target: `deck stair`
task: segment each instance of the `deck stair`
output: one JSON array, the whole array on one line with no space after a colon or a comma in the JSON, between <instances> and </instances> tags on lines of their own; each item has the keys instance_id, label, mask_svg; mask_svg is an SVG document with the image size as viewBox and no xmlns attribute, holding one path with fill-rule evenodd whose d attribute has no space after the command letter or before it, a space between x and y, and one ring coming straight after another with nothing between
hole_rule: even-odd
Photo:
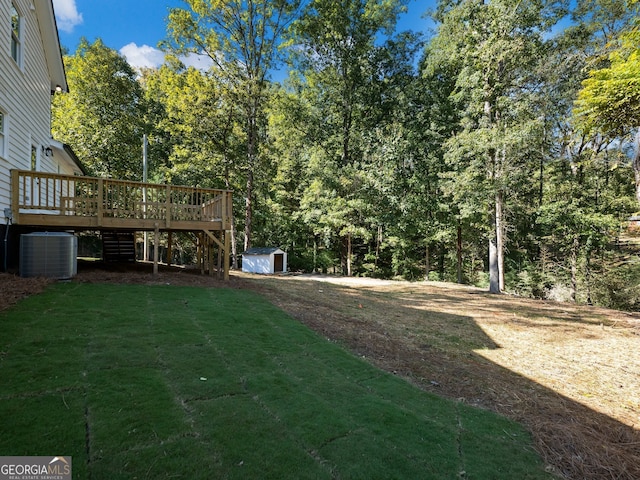
<instances>
[{"instance_id":1,"label":"deck stair","mask_svg":"<svg viewBox=\"0 0 640 480\"><path fill-rule=\"evenodd\" d=\"M103 260L106 262L133 262L136 260L135 247L135 235L130 232L104 231L102 232L103 254Z\"/></svg>"}]
</instances>

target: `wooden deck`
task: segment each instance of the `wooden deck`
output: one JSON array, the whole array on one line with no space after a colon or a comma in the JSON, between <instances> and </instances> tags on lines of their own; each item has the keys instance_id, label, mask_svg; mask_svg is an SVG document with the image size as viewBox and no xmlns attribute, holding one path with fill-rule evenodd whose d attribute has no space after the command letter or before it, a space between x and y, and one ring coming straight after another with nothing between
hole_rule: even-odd
<instances>
[{"instance_id":1,"label":"wooden deck","mask_svg":"<svg viewBox=\"0 0 640 480\"><path fill-rule=\"evenodd\" d=\"M13 223L19 225L72 230L115 230L167 232L181 231L194 232L211 245L216 246L224 252L229 252L229 239L233 216L231 191L182 186L155 184L100 178L64 175L30 171L11 170L11 207L13 215ZM228 253L225 257L225 278L228 277Z\"/></svg>"}]
</instances>

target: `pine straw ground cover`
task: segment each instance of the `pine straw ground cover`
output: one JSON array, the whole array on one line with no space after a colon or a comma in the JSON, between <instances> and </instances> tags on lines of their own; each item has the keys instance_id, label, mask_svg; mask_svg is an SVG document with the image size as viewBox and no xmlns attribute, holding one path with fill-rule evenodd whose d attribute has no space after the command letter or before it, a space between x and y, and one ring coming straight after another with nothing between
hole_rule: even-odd
<instances>
[{"instance_id":1,"label":"pine straw ground cover","mask_svg":"<svg viewBox=\"0 0 640 480\"><path fill-rule=\"evenodd\" d=\"M475 288L432 283L372 282L338 284L303 281L304 277L254 278L250 282L284 310L326 336L341 342L379 367L405 377L426 390L498 412L523 424L532 432L539 452L556 473L570 479L640 479L640 316L598 308L491 295Z\"/></svg>"},{"instance_id":2,"label":"pine straw ground cover","mask_svg":"<svg viewBox=\"0 0 640 480\"><path fill-rule=\"evenodd\" d=\"M492 410L523 423L532 433L538 450L550 467L560 476L571 479L640 479L640 318L636 315L597 308L490 295L481 290L453 285L396 282L318 283L303 276L263 277L234 274L230 286L254 289L294 317L327 337L344 345L379 367L404 377L427 391ZM111 281L115 282L220 285L209 277L164 272L154 278L147 274L94 270L80 272L77 281Z\"/></svg>"}]
</instances>

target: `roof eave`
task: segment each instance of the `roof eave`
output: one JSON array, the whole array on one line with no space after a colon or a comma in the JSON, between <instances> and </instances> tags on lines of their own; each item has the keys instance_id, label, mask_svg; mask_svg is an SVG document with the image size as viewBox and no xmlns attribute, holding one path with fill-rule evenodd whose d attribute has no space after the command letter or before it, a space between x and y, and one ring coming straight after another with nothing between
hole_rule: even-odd
<instances>
[{"instance_id":1,"label":"roof eave","mask_svg":"<svg viewBox=\"0 0 640 480\"><path fill-rule=\"evenodd\" d=\"M51 92L59 91L68 92L68 87L56 20L53 4L53 0L42 0L34 3L39 26L51 84Z\"/></svg>"},{"instance_id":2,"label":"roof eave","mask_svg":"<svg viewBox=\"0 0 640 480\"><path fill-rule=\"evenodd\" d=\"M69 164L76 167L83 175L87 176L88 172L86 168L77 156L70 145L58 141L54 139L50 139L50 146L61 153L64 159L68 160Z\"/></svg>"}]
</instances>

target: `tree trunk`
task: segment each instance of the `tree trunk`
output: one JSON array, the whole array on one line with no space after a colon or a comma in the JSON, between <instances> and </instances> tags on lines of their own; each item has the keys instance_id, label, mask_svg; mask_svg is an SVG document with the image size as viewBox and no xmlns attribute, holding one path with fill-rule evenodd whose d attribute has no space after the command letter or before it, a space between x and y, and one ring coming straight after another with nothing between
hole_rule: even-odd
<instances>
[{"instance_id":1,"label":"tree trunk","mask_svg":"<svg viewBox=\"0 0 640 480\"><path fill-rule=\"evenodd\" d=\"M496 243L495 239L491 238L489 241L489 289L490 293L498 294L501 292L499 283L498 262L498 257Z\"/></svg>"},{"instance_id":2,"label":"tree trunk","mask_svg":"<svg viewBox=\"0 0 640 480\"><path fill-rule=\"evenodd\" d=\"M577 278L578 264L579 242L579 236L574 236L573 243L571 251L570 260L571 286L570 297L571 301L575 303L577 296Z\"/></svg>"},{"instance_id":3,"label":"tree trunk","mask_svg":"<svg viewBox=\"0 0 640 480\"><path fill-rule=\"evenodd\" d=\"M231 224L231 236L230 240L231 248L231 268L237 271L238 267L238 256L236 238L237 240L237 233L236 222L235 217L232 217ZM228 252L225 253L228 254Z\"/></svg>"},{"instance_id":4,"label":"tree trunk","mask_svg":"<svg viewBox=\"0 0 640 480\"><path fill-rule=\"evenodd\" d=\"M457 230L457 281L459 284L463 284L462 271L462 263L463 259L462 252L462 229L460 225L458 225Z\"/></svg>"},{"instance_id":5,"label":"tree trunk","mask_svg":"<svg viewBox=\"0 0 640 480\"><path fill-rule=\"evenodd\" d=\"M635 179L635 186L636 200L640 206L640 128L638 128L635 138L635 149L633 161L633 167Z\"/></svg>"},{"instance_id":6,"label":"tree trunk","mask_svg":"<svg viewBox=\"0 0 640 480\"><path fill-rule=\"evenodd\" d=\"M318 247L317 236L314 235L313 252L313 273L318 273L317 262L317 257Z\"/></svg>"},{"instance_id":7,"label":"tree trunk","mask_svg":"<svg viewBox=\"0 0 640 480\"><path fill-rule=\"evenodd\" d=\"M251 248L252 224L252 210L253 206L252 202L253 190L253 172L251 168L247 172L246 192L245 215L245 228L244 249L245 251Z\"/></svg>"},{"instance_id":8,"label":"tree trunk","mask_svg":"<svg viewBox=\"0 0 640 480\"><path fill-rule=\"evenodd\" d=\"M440 251L438 264L438 270L440 282L445 280L445 258L446 252L444 243L440 243Z\"/></svg>"},{"instance_id":9,"label":"tree trunk","mask_svg":"<svg viewBox=\"0 0 640 480\"><path fill-rule=\"evenodd\" d=\"M501 270L500 266L501 260L502 237L501 232L502 208L502 199L501 192L497 191L495 199L493 222L492 227L493 231L489 240L489 291L496 294L501 293L503 282L503 278L501 282ZM492 102L490 100L491 96L492 86L489 78L485 78L484 91L485 100L484 103L484 117L489 125L495 125L495 120L493 116ZM496 150L491 149L488 160L492 163L492 166L490 175L492 183L495 184L496 180L499 176L498 165L498 154Z\"/></svg>"},{"instance_id":10,"label":"tree trunk","mask_svg":"<svg viewBox=\"0 0 640 480\"><path fill-rule=\"evenodd\" d=\"M252 247L252 224L253 202L254 176L254 169L257 164L259 135L258 128L258 117L260 109L260 96L263 90L257 86L255 93L251 87L248 94L254 93L255 97L249 105L247 112L247 173L246 192L245 215L245 234L244 245L245 251Z\"/></svg>"},{"instance_id":11,"label":"tree trunk","mask_svg":"<svg viewBox=\"0 0 640 480\"><path fill-rule=\"evenodd\" d=\"M539 167L539 181L538 202L538 206L541 207L543 203L544 195L544 155L541 155L541 157Z\"/></svg>"},{"instance_id":12,"label":"tree trunk","mask_svg":"<svg viewBox=\"0 0 640 480\"><path fill-rule=\"evenodd\" d=\"M591 293L591 270L590 266L591 252L591 248L587 247L585 254L585 281L587 300L587 305L593 305Z\"/></svg>"},{"instance_id":13,"label":"tree trunk","mask_svg":"<svg viewBox=\"0 0 640 480\"><path fill-rule=\"evenodd\" d=\"M430 260L430 248L429 243L427 243L425 249L425 280L428 281L429 279L429 274L431 269Z\"/></svg>"},{"instance_id":14,"label":"tree trunk","mask_svg":"<svg viewBox=\"0 0 640 480\"><path fill-rule=\"evenodd\" d=\"M352 276L352 240L350 231L347 235L347 256L346 260L347 264L347 276L350 277Z\"/></svg>"},{"instance_id":15,"label":"tree trunk","mask_svg":"<svg viewBox=\"0 0 640 480\"><path fill-rule=\"evenodd\" d=\"M496 202L495 206L496 210L495 217L495 233L497 253L498 273L499 286L500 291L504 291L505 287L504 270L504 233L503 210L503 195L502 191L498 191L496 195Z\"/></svg>"},{"instance_id":16,"label":"tree trunk","mask_svg":"<svg viewBox=\"0 0 640 480\"><path fill-rule=\"evenodd\" d=\"M378 232L376 242L375 260L374 265L374 272L378 273L377 272L380 254L382 241L383 241L383 228L380 224L378 227Z\"/></svg>"},{"instance_id":17,"label":"tree trunk","mask_svg":"<svg viewBox=\"0 0 640 480\"><path fill-rule=\"evenodd\" d=\"M231 245L231 268L237 271L238 267L237 241L236 243L237 236L237 232L235 216L232 214L231 221L231 237L230 241ZM227 190L231 190L231 187L229 177L229 170L228 166L225 169L225 187ZM228 164L225 153L225 165L229 165ZM229 251L224 254L228 255Z\"/></svg>"}]
</instances>

